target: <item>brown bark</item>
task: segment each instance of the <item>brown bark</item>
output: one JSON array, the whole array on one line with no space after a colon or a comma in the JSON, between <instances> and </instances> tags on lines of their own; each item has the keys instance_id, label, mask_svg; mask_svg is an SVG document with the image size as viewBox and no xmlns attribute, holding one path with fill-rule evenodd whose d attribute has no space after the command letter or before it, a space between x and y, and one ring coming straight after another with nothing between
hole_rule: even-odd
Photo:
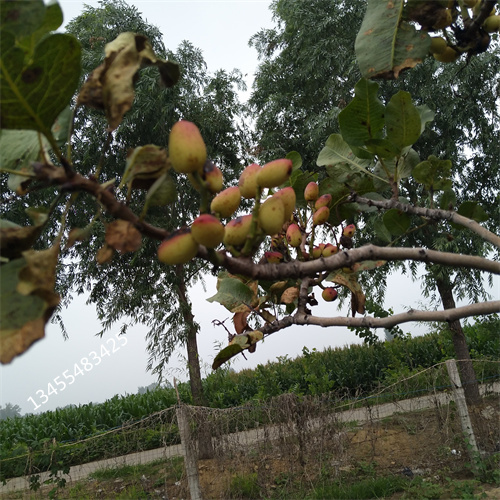
<instances>
[{"instance_id":1,"label":"brown bark","mask_svg":"<svg viewBox=\"0 0 500 500\"><path fill-rule=\"evenodd\" d=\"M191 306L187 298L186 284L184 278L184 271L182 265L178 265L176 270L178 278L178 296L181 307L184 322L187 328L186 344L187 350L189 377L190 385L194 406L207 406L207 401L203 389L197 342L197 329L194 322ZM214 454L211 432L206 420L198 423L198 434L199 458L212 458Z\"/></svg>"},{"instance_id":2,"label":"brown bark","mask_svg":"<svg viewBox=\"0 0 500 500\"><path fill-rule=\"evenodd\" d=\"M466 340L461 324L459 320L454 320L448 322L452 335L452 339L458 364L460 375L466 398L467 404L472 405L477 405L481 402L478 383L473 364L470 355ZM436 283L444 309L452 309L456 307L455 300L454 301L452 286L448 278L437 278Z\"/></svg>"}]
</instances>

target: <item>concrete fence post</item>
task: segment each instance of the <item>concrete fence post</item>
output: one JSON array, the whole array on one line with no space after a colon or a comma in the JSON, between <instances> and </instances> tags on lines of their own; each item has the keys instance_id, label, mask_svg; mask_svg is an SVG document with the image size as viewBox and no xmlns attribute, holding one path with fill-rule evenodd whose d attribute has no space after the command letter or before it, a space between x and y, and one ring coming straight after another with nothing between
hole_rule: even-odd
<instances>
[{"instance_id":1,"label":"concrete fence post","mask_svg":"<svg viewBox=\"0 0 500 500\"><path fill-rule=\"evenodd\" d=\"M474 466L479 452L466 402L465 394L461 382L456 362L454 359L446 360L446 365L451 382L455 403L456 403L461 425L466 441L468 452L471 460L471 464Z\"/></svg>"}]
</instances>

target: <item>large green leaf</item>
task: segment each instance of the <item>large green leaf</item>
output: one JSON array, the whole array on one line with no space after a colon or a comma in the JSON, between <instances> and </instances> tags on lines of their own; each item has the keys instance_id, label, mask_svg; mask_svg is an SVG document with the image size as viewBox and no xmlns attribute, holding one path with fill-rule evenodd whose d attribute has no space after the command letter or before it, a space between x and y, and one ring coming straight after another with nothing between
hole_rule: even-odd
<instances>
[{"instance_id":1,"label":"large green leaf","mask_svg":"<svg viewBox=\"0 0 500 500\"><path fill-rule=\"evenodd\" d=\"M30 35L41 27L45 16L45 6L43 0L2 0L0 4L0 29L7 30L19 38L25 37Z\"/></svg>"},{"instance_id":2,"label":"large green leaf","mask_svg":"<svg viewBox=\"0 0 500 500\"><path fill-rule=\"evenodd\" d=\"M49 32L57 30L61 25L63 21L63 14L60 5L56 2L48 3L44 12L43 23L33 31L29 33L29 35L18 40L19 45L29 54L32 54L37 43Z\"/></svg>"},{"instance_id":3,"label":"large green leaf","mask_svg":"<svg viewBox=\"0 0 500 500\"><path fill-rule=\"evenodd\" d=\"M75 37L65 34L54 34L46 37L36 46L33 59L26 65L23 51L14 44L14 38L10 33L2 32L1 37L0 109L1 115L0 128L37 130L46 134L59 114L68 104L79 82L81 49L78 41Z\"/></svg>"},{"instance_id":4,"label":"large green leaf","mask_svg":"<svg viewBox=\"0 0 500 500\"><path fill-rule=\"evenodd\" d=\"M355 86L355 96L339 115L339 123L342 136L345 141L351 146L363 147L368 141L375 139L382 139L385 122L384 117L385 109L384 105L377 96L379 85L375 82L365 79L361 79Z\"/></svg>"},{"instance_id":5,"label":"large green leaf","mask_svg":"<svg viewBox=\"0 0 500 500\"><path fill-rule=\"evenodd\" d=\"M393 235L400 236L406 233L409 228L411 223L411 219L409 215L397 209L391 209L384 213L383 222L388 231ZM381 237L382 235L380 232L379 234Z\"/></svg>"},{"instance_id":6,"label":"large green leaf","mask_svg":"<svg viewBox=\"0 0 500 500\"><path fill-rule=\"evenodd\" d=\"M218 302L228 309L229 311L233 312L243 304L252 304L255 295L251 288L238 279L233 277L225 277L228 275L223 275L223 277L218 280L218 289L215 295L206 300L210 302Z\"/></svg>"},{"instance_id":7,"label":"large green leaf","mask_svg":"<svg viewBox=\"0 0 500 500\"><path fill-rule=\"evenodd\" d=\"M412 102L411 96L408 92L400 91L397 94L393 95L386 107L385 120L387 136L388 140L397 147L401 151L407 146L413 145L419 138L421 131L421 121L419 112Z\"/></svg>"},{"instance_id":8,"label":"large green leaf","mask_svg":"<svg viewBox=\"0 0 500 500\"><path fill-rule=\"evenodd\" d=\"M367 78L378 78L391 79L398 78L401 71L415 66L423 61L429 51L430 39L426 31L417 31L414 26L403 20L403 0L369 0L363 22L356 38L355 47L356 56L362 75Z\"/></svg>"},{"instance_id":9,"label":"large green leaf","mask_svg":"<svg viewBox=\"0 0 500 500\"><path fill-rule=\"evenodd\" d=\"M371 164L371 160L363 160L356 157L347 143L343 139L341 135L337 134L331 134L328 139L324 147L319 154L317 161L317 166L347 166L353 169L364 172L369 175L373 175L374 174L367 169Z\"/></svg>"}]
</instances>

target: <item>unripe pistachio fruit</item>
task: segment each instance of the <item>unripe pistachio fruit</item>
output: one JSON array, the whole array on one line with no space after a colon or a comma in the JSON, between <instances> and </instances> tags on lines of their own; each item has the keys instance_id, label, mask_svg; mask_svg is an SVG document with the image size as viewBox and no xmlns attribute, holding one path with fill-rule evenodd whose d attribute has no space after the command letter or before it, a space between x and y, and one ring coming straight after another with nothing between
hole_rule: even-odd
<instances>
[{"instance_id":1,"label":"unripe pistachio fruit","mask_svg":"<svg viewBox=\"0 0 500 500\"><path fill-rule=\"evenodd\" d=\"M257 175L261 169L260 165L253 163L245 168L242 172L239 179L238 185L240 189L241 196L244 198L249 199L255 198L257 194Z\"/></svg>"},{"instance_id":2,"label":"unripe pistachio fruit","mask_svg":"<svg viewBox=\"0 0 500 500\"><path fill-rule=\"evenodd\" d=\"M184 264L188 262L196 256L199 246L193 237L189 229L182 229L172 233L170 237L163 241L158 248L158 257L161 262L171 265Z\"/></svg>"},{"instance_id":3,"label":"unripe pistachio fruit","mask_svg":"<svg viewBox=\"0 0 500 500\"><path fill-rule=\"evenodd\" d=\"M283 202L285 210L285 221L289 221L294 211L296 202L296 197L294 189L291 187L287 187L280 190L273 194L273 198L279 198Z\"/></svg>"},{"instance_id":4,"label":"unripe pistachio fruit","mask_svg":"<svg viewBox=\"0 0 500 500\"><path fill-rule=\"evenodd\" d=\"M329 287L322 290L322 298L326 301L328 302L333 301L337 298L338 294L338 293L336 289L332 287Z\"/></svg>"},{"instance_id":5,"label":"unripe pistachio fruit","mask_svg":"<svg viewBox=\"0 0 500 500\"><path fill-rule=\"evenodd\" d=\"M229 246L242 246L245 242L250 230L252 219L252 215L245 215L232 220L225 226L225 232L223 241L224 245Z\"/></svg>"},{"instance_id":6,"label":"unripe pistachio fruit","mask_svg":"<svg viewBox=\"0 0 500 500\"><path fill-rule=\"evenodd\" d=\"M354 224L348 224L343 230L343 236L349 237L352 238L356 231L356 228Z\"/></svg>"},{"instance_id":7,"label":"unripe pistachio fruit","mask_svg":"<svg viewBox=\"0 0 500 500\"><path fill-rule=\"evenodd\" d=\"M437 61L445 63L450 63L455 61L460 57L461 53L454 50L454 49L448 46L449 47L446 47L444 51L440 53L434 53L433 56Z\"/></svg>"},{"instance_id":8,"label":"unripe pistachio fruit","mask_svg":"<svg viewBox=\"0 0 500 500\"><path fill-rule=\"evenodd\" d=\"M320 243L319 245L314 247L312 251L312 258L315 259L316 259L322 256L323 248L324 250L325 245L324 243Z\"/></svg>"},{"instance_id":9,"label":"unripe pistachio fruit","mask_svg":"<svg viewBox=\"0 0 500 500\"><path fill-rule=\"evenodd\" d=\"M212 200L211 205L211 212L218 215L222 217L229 217L236 211L239 206L241 199L240 191L238 186L233 186L226 189L222 191Z\"/></svg>"},{"instance_id":10,"label":"unripe pistachio fruit","mask_svg":"<svg viewBox=\"0 0 500 500\"><path fill-rule=\"evenodd\" d=\"M259 210L258 219L259 225L264 232L269 235L272 235L280 232L285 221L285 207L283 202L280 198L270 197L260 206Z\"/></svg>"},{"instance_id":11,"label":"unripe pistachio fruit","mask_svg":"<svg viewBox=\"0 0 500 500\"><path fill-rule=\"evenodd\" d=\"M283 259L283 255L281 252L275 251L266 251L264 255L268 263L278 263L282 261Z\"/></svg>"},{"instance_id":12,"label":"unripe pistachio fruit","mask_svg":"<svg viewBox=\"0 0 500 500\"><path fill-rule=\"evenodd\" d=\"M487 17L483 24L483 28L487 33L491 33L496 32L500 30L500 16L496 15L489 15L491 16Z\"/></svg>"},{"instance_id":13,"label":"unripe pistachio fruit","mask_svg":"<svg viewBox=\"0 0 500 500\"><path fill-rule=\"evenodd\" d=\"M327 206L331 203L332 199L332 196L329 194L324 194L317 199L315 203L315 209L318 209L322 207Z\"/></svg>"},{"instance_id":14,"label":"unripe pistachio fruit","mask_svg":"<svg viewBox=\"0 0 500 500\"><path fill-rule=\"evenodd\" d=\"M432 37L431 40L430 49L430 53L433 54L441 54L445 51L448 46L447 41L442 37Z\"/></svg>"},{"instance_id":15,"label":"unripe pistachio fruit","mask_svg":"<svg viewBox=\"0 0 500 500\"><path fill-rule=\"evenodd\" d=\"M326 206L321 206L313 215L313 225L315 226L324 224L328 219L330 215L330 211L328 207Z\"/></svg>"},{"instance_id":16,"label":"unripe pistachio fruit","mask_svg":"<svg viewBox=\"0 0 500 500\"><path fill-rule=\"evenodd\" d=\"M324 257L328 257L337 253L338 251L338 247L330 243L327 243L323 249L322 252L322 256Z\"/></svg>"},{"instance_id":17,"label":"unripe pistachio fruit","mask_svg":"<svg viewBox=\"0 0 500 500\"><path fill-rule=\"evenodd\" d=\"M191 173L197 171L201 172L206 161L207 157L206 145L197 126L193 123L185 120L182 120L175 123L172 128L169 137L168 153L173 169L180 173Z\"/></svg>"},{"instance_id":18,"label":"unripe pistachio fruit","mask_svg":"<svg viewBox=\"0 0 500 500\"><path fill-rule=\"evenodd\" d=\"M317 183L315 182L309 182L306 187L304 191L304 197L306 201L315 201L318 199L319 193L319 187Z\"/></svg>"},{"instance_id":19,"label":"unripe pistachio fruit","mask_svg":"<svg viewBox=\"0 0 500 500\"><path fill-rule=\"evenodd\" d=\"M207 190L213 194L215 194L221 191L223 184L223 177L222 172L212 161L208 160L204 163L203 171L201 174L201 178L204 182ZM195 177L194 173L189 173L188 178L194 188L199 191L201 190L201 186L199 182Z\"/></svg>"},{"instance_id":20,"label":"unripe pistachio fruit","mask_svg":"<svg viewBox=\"0 0 500 500\"><path fill-rule=\"evenodd\" d=\"M223 241L224 235L224 227L216 216L208 214L202 214L194 220L191 226L191 233L196 242L208 248L215 248Z\"/></svg>"},{"instance_id":21,"label":"unripe pistachio fruit","mask_svg":"<svg viewBox=\"0 0 500 500\"><path fill-rule=\"evenodd\" d=\"M286 232L286 238L289 245L295 248L299 246L302 242L302 233L298 225L296 224L290 224Z\"/></svg>"},{"instance_id":22,"label":"unripe pistachio fruit","mask_svg":"<svg viewBox=\"0 0 500 500\"><path fill-rule=\"evenodd\" d=\"M278 159L265 164L257 174L257 182L260 187L269 188L273 188L279 186L288 180L292 172L292 161L288 159Z\"/></svg>"}]
</instances>

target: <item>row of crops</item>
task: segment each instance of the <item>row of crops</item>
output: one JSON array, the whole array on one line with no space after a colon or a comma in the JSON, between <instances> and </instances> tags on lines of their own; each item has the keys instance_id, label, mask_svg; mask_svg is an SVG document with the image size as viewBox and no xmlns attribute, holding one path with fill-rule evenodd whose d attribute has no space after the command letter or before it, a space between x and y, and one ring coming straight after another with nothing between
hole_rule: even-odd
<instances>
[{"instance_id":1,"label":"row of crops","mask_svg":"<svg viewBox=\"0 0 500 500\"><path fill-rule=\"evenodd\" d=\"M56 463L71 465L176 443L179 439L175 427L170 426L171 418L166 412L162 417L146 418L154 414L176 406L177 398L174 388L160 388L141 394L116 396L100 404L88 404L0 421L0 479L46 469ZM454 356L453 346L449 332L443 329L421 337L400 339L368 345L355 345L343 348L328 349L321 352L304 350L302 356L292 359L285 356L251 370L243 370L237 373L228 368L216 371L204 379L204 386L210 407L225 408L243 405L250 401L266 401L273 397L292 392L300 396L328 394L339 399L358 397L380 389L410 375ZM476 373L480 379L490 380L500 375L500 364L490 361L500 359L500 317L490 316L464 328L472 358L476 360ZM394 396L400 399L419 394L431 385L447 384L447 380L428 382L413 376L410 385L406 384L403 393ZM192 403L188 383L181 383L177 388L184 403ZM122 432L107 433L110 429L119 428L134 422L140 423L124 428ZM68 442L75 442L101 434L101 439L91 439L68 446Z\"/></svg>"}]
</instances>

